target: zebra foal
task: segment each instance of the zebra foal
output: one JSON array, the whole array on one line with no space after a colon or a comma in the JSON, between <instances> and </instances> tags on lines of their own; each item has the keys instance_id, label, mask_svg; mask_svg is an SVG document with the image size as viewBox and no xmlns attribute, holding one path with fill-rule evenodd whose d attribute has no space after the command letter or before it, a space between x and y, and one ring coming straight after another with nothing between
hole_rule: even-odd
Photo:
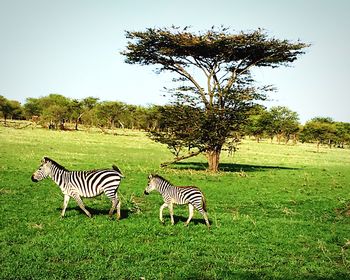
<instances>
[{"instance_id":1,"label":"zebra foal","mask_svg":"<svg viewBox=\"0 0 350 280\"><path fill-rule=\"evenodd\" d=\"M61 214L62 217L64 217L69 200L72 197L89 218L91 216L90 212L85 208L81 197L87 197L89 198L98 196L104 192L108 198L112 201L112 206L108 214L112 216L115 209L117 209L117 219L120 219L120 208L121 204L118 198L117 191L123 176L120 170L113 164L113 169L109 169L85 171L70 171L65 168L53 160L47 157L44 157L38 170L34 172L31 178L33 182L37 182L49 177L59 186L64 196L63 208Z\"/></svg>"},{"instance_id":2,"label":"zebra foal","mask_svg":"<svg viewBox=\"0 0 350 280\"><path fill-rule=\"evenodd\" d=\"M144 189L144 194L148 195L151 191L156 190L163 196L164 204L160 208L159 218L162 223L164 223L163 214L163 209L167 207L169 208L170 216L172 225L174 225L173 210L173 204L188 204L189 210L189 216L185 224L187 226L191 220L194 213L194 209L197 209L202 215L208 228L210 227L210 225L207 214L206 209L206 205L205 198L202 192L197 187L191 186L174 186L165 179L158 175L149 175L148 180L149 178L148 184L145 190Z\"/></svg>"}]
</instances>

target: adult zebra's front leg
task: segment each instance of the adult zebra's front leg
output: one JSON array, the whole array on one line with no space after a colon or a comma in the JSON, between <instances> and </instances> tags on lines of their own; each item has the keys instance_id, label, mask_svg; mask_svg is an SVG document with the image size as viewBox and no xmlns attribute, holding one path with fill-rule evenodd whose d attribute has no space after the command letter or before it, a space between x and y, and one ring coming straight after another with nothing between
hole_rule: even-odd
<instances>
[{"instance_id":1,"label":"adult zebra's front leg","mask_svg":"<svg viewBox=\"0 0 350 280\"><path fill-rule=\"evenodd\" d=\"M65 214L66 209L70 198L70 196L66 194L64 196L63 209L62 207L61 217L63 218Z\"/></svg>"},{"instance_id":2,"label":"adult zebra's front leg","mask_svg":"<svg viewBox=\"0 0 350 280\"><path fill-rule=\"evenodd\" d=\"M78 194L73 194L73 196L72 196L75 200L79 206L85 213L89 218L91 218L91 214L90 213L85 207L83 203L83 202Z\"/></svg>"}]
</instances>

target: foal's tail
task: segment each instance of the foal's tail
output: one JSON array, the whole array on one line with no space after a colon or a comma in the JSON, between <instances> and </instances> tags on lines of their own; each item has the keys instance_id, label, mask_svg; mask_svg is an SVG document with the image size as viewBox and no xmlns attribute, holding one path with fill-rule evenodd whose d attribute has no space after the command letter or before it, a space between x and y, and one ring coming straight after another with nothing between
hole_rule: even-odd
<instances>
[{"instance_id":1,"label":"foal's tail","mask_svg":"<svg viewBox=\"0 0 350 280\"><path fill-rule=\"evenodd\" d=\"M124 178L125 177L121 171L117 166L113 164L112 166L113 170L115 170L121 178Z\"/></svg>"}]
</instances>

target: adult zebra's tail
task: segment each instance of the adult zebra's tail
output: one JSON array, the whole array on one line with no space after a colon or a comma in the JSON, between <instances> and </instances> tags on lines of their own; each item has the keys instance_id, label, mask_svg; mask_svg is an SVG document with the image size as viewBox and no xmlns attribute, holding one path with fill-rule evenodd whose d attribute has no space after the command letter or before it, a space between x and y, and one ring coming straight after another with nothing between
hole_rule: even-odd
<instances>
[{"instance_id":1,"label":"adult zebra's tail","mask_svg":"<svg viewBox=\"0 0 350 280\"><path fill-rule=\"evenodd\" d=\"M121 171L117 166L113 164L112 166L113 170L115 170L118 174L120 177L124 178L124 176Z\"/></svg>"},{"instance_id":2,"label":"adult zebra's tail","mask_svg":"<svg viewBox=\"0 0 350 280\"><path fill-rule=\"evenodd\" d=\"M206 203L206 200L203 194L202 199L202 207L205 212L207 212L206 205L207 207Z\"/></svg>"}]
</instances>

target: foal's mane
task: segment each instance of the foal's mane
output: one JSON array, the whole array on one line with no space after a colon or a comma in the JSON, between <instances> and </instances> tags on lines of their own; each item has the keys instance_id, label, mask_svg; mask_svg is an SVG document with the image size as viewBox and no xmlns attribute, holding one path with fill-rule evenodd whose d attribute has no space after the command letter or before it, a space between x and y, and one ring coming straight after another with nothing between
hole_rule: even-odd
<instances>
[{"instance_id":1,"label":"foal's mane","mask_svg":"<svg viewBox=\"0 0 350 280\"><path fill-rule=\"evenodd\" d=\"M166 182L171 185L173 184L168 181L168 180L161 176L157 174L154 175L152 175L152 180L154 178L159 179Z\"/></svg>"},{"instance_id":2,"label":"foal's mane","mask_svg":"<svg viewBox=\"0 0 350 280\"><path fill-rule=\"evenodd\" d=\"M157 174L153 175L152 173L152 179L154 178L159 179L166 182L167 183L172 186L178 188L185 189L189 187L197 189L199 188L196 186L177 186L173 185L173 184L163 177Z\"/></svg>"}]
</instances>

